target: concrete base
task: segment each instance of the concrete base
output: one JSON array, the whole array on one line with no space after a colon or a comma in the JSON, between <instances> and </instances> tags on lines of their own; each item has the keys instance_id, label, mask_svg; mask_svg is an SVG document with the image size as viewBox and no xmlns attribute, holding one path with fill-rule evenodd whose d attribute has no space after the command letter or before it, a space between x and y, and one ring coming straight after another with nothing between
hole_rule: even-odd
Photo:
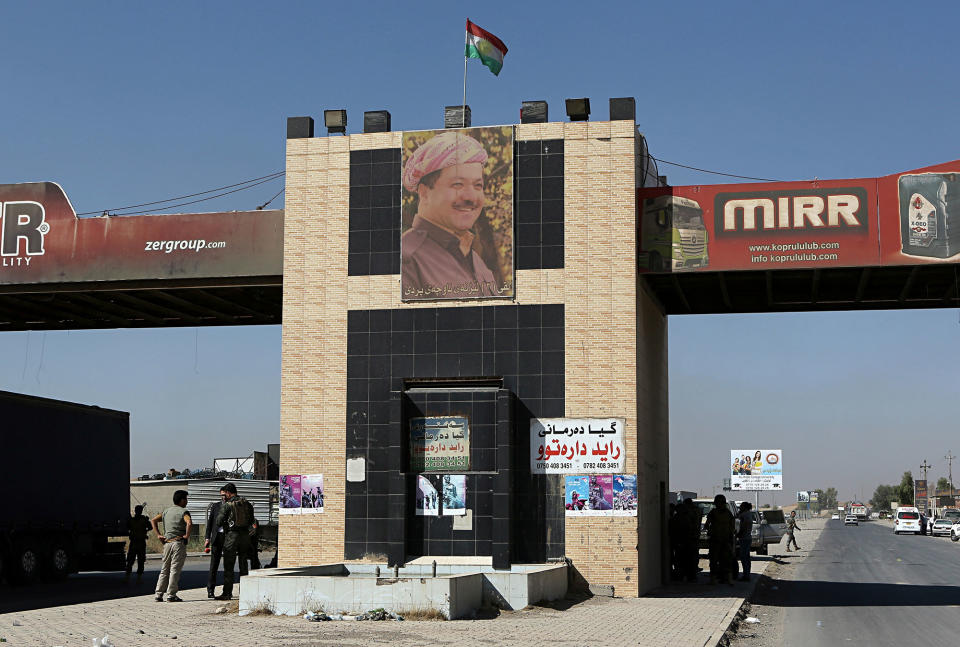
<instances>
[{"instance_id":1,"label":"concrete base","mask_svg":"<svg viewBox=\"0 0 960 647\"><path fill-rule=\"evenodd\" d=\"M419 558L395 572L384 563L341 563L298 568L256 570L240 579L239 615L245 615L255 610L268 610L277 615L300 615L311 611L356 614L379 608L401 615L432 610L439 611L447 620L472 617L480 607L490 605L505 609L520 609L535 603L565 597L567 590L567 566L563 564L541 564L513 565L510 571L497 571L482 558L454 561L450 558L437 559L436 576L433 575L433 558Z\"/></svg>"}]
</instances>

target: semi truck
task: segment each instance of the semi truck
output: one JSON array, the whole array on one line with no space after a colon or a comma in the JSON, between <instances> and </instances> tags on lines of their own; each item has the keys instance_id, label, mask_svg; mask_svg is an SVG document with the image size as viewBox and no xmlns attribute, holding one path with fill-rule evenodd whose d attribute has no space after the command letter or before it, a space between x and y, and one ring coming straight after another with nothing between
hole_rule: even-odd
<instances>
[{"instance_id":1,"label":"semi truck","mask_svg":"<svg viewBox=\"0 0 960 647\"><path fill-rule=\"evenodd\" d=\"M679 196L663 195L653 198L645 199L642 206L640 245L638 260L639 267L653 272L670 271L680 271L692 268L706 268L709 264L708 235L703 218L703 210L696 201Z\"/></svg>"},{"instance_id":2,"label":"semi truck","mask_svg":"<svg viewBox=\"0 0 960 647\"><path fill-rule=\"evenodd\" d=\"M0 488L5 502L0 517L0 576L14 583L28 583L39 577L61 578L81 570L122 570L125 566L123 549L129 515L129 413L57 400L0 391L0 424L4 464L0 471Z\"/></svg>"}]
</instances>

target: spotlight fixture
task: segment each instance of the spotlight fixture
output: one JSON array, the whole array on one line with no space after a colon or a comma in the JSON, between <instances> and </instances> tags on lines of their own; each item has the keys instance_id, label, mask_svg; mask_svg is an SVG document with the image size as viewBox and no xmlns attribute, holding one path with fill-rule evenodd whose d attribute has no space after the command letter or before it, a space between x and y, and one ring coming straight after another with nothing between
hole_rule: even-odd
<instances>
[{"instance_id":1,"label":"spotlight fixture","mask_svg":"<svg viewBox=\"0 0 960 647\"><path fill-rule=\"evenodd\" d=\"M370 111L364 112L364 122L363 133L391 132L391 116L390 111L382 110Z\"/></svg>"},{"instance_id":2,"label":"spotlight fixture","mask_svg":"<svg viewBox=\"0 0 960 647\"><path fill-rule=\"evenodd\" d=\"M567 115L571 121L588 121L590 113L590 103L589 98L579 98L577 99L566 99L565 102Z\"/></svg>"},{"instance_id":3,"label":"spotlight fixture","mask_svg":"<svg viewBox=\"0 0 960 647\"><path fill-rule=\"evenodd\" d=\"M469 105L457 105L453 106L446 106L444 110L444 128L448 129L452 128L471 127L472 118L471 110Z\"/></svg>"},{"instance_id":4,"label":"spotlight fixture","mask_svg":"<svg viewBox=\"0 0 960 647\"><path fill-rule=\"evenodd\" d=\"M636 105L635 98L631 97L624 98L613 98L609 99L610 121L621 120L629 120L636 121Z\"/></svg>"},{"instance_id":5,"label":"spotlight fixture","mask_svg":"<svg viewBox=\"0 0 960 647\"><path fill-rule=\"evenodd\" d=\"M289 117L287 120L287 139L310 138L314 137L314 121L312 117L306 116L302 117Z\"/></svg>"},{"instance_id":6,"label":"spotlight fixture","mask_svg":"<svg viewBox=\"0 0 960 647\"><path fill-rule=\"evenodd\" d=\"M521 123L544 123L548 122L548 105L546 101L523 101L521 108Z\"/></svg>"},{"instance_id":7,"label":"spotlight fixture","mask_svg":"<svg viewBox=\"0 0 960 647\"><path fill-rule=\"evenodd\" d=\"M328 134L332 134L336 133L345 134L347 123L347 113L345 109L337 110L324 110L324 121Z\"/></svg>"}]
</instances>

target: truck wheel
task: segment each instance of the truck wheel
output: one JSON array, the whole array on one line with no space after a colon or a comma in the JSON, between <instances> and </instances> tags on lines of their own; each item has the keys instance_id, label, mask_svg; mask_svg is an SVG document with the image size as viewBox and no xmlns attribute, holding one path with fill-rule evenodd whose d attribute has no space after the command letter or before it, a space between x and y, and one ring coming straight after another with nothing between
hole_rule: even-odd
<instances>
[{"instance_id":1,"label":"truck wheel","mask_svg":"<svg viewBox=\"0 0 960 647\"><path fill-rule=\"evenodd\" d=\"M951 531L951 539L953 542L957 542L960 538L955 533Z\"/></svg>"},{"instance_id":2,"label":"truck wheel","mask_svg":"<svg viewBox=\"0 0 960 647\"><path fill-rule=\"evenodd\" d=\"M67 546L61 543L56 543L48 555L48 562L50 576L55 579L63 579L71 572L72 564L72 557Z\"/></svg>"},{"instance_id":3,"label":"truck wheel","mask_svg":"<svg viewBox=\"0 0 960 647\"><path fill-rule=\"evenodd\" d=\"M757 554L760 555L768 555L768 547L766 544L757 549Z\"/></svg>"},{"instance_id":4,"label":"truck wheel","mask_svg":"<svg viewBox=\"0 0 960 647\"><path fill-rule=\"evenodd\" d=\"M11 569L11 577L18 583L25 584L33 582L38 576L41 564L40 554L33 546L17 546L13 552L13 559L10 565Z\"/></svg>"}]
</instances>

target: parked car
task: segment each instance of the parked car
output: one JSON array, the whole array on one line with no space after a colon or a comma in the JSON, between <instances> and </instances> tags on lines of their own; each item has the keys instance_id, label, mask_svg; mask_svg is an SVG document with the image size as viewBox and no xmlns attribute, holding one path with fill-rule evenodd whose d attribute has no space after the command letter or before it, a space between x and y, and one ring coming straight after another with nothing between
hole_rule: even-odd
<instances>
[{"instance_id":1,"label":"parked car","mask_svg":"<svg viewBox=\"0 0 960 647\"><path fill-rule=\"evenodd\" d=\"M933 522L930 533L933 536L950 536L954 523L953 519L941 518Z\"/></svg>"},{"instance_id":2,"label":"parked car","mask_svg":"<svg viewBox=\"0 0 960 647\"><path fill-rule=\"evenodd\" d=\"M895 514L894 531L897 535L903 532L907 532L918 535L922 533L921 526L921 516L919 510L915 507L899 507Z\"/></svg>"},{"instance_id":3,"label":"parked car","mask_svg":"<svg viewBox=\"0 0 960 647\"><path fill-rule=\"evenodd\" d=\"M859 520L857 516L853 515L846 515L844 521L844 525L854 525L859 526Z\"/></svg>"},{"instance_id":4,"label":"parked car","mask_svg":"<svg viewBox=\"0 0 960 647\"><path fill-rule=\"evenodd\" d=\"M840 517L839 513L834 513L832 516L832 520L839 520L840 518Z\"/></svg>"},{"instance_id":5,"label":"parked car","mask_svg":"<svg viewBox=\"0 0 960 647\"><path fill-rule=\"evenodd\" d=\"M953 542L960 541L960 521L956 521L951 528L950 537Z\"/></svg>"}]
</instances>

